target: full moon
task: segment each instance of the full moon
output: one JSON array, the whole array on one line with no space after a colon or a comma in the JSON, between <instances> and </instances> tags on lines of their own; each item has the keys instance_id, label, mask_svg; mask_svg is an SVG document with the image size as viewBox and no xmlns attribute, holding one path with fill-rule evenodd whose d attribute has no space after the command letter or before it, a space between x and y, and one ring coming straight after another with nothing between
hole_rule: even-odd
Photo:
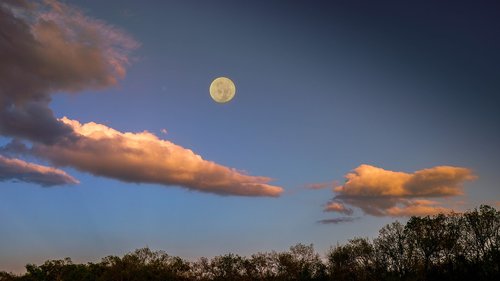
<instances>
[{"instance_id":1,"label":"full moon","mask_svg":"<svg viewBox=\"0 0 500 281\"><path fill-rule=\"evenodd\" d=\"M234 98L236 90L235 84L229 78L223 77L219 77L212 81L212 82L209 88L210 96L211 94L212 99L218 103L226 103L230 101Z\"/></svg>"}]
</instances>

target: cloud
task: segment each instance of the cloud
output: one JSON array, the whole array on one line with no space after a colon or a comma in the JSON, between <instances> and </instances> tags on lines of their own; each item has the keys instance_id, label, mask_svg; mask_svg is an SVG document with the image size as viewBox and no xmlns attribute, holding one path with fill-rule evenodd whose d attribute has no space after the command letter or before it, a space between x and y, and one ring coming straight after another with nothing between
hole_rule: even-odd
<instances>
[{"instance_id":1,"label":"cloud","mask_svg":"<svg viewBox=\"0 0 500 281\"><path fill-rule=\"evenodd\" d=\"M34 3L30 2L28 1L30 0L3 0L4 4L13 6L14 7L21 7L26 9L30 9L34 8Z\"/></svg>"},{"instance_id":2,"label":"cloud","mask_svg":"<svg viewBox=\"0 0 500 281\"><path fill-rule=\"evenodd\" d=\"M6 155L10 156L17 155L29 154L30 152L29 148L26 145L26 144L19 139L18 140L17 138L12 140L8 143L2 147L0 147L0 154Z\"/></svg>"},{"instance_id":3,"label":"cloud","mask_svg":"<svg viewBox=\"0 0 500 281\"><path fill-rule=\"evenodd\" d=\"M348 208L343 204L338 202L330 202L325 206L324 211L327 212L334 212L341 213L347 215L352 215L353 211L352 209Z\"/></svg>"},{"instance_id":4,"label":"cloud","mask_svg":"<svg viewBox=\"0 0 500 281\"><path fill-rule=\"evenodd\" d=\"M477 178L470 169L450 166L441 166L420 170L413 173L396 172L364 164L358 167L351 172L345 175L346 180L344 184L333 188L336 195L329 205L324 209L347 214L344 210L350 210L343 205L347 205L361 209L364 213L376 216L420 216L452 211L436 201L425 200L428 198L445 198L463 195L463 183Z\"/></svg>"},{"instance_id":5,"label":"cloud","mask_svg":"<svg viewBox=\"0 0 500 281\"><path fill-rule=\"evenodd\" d=\"M401 200L404 202L399 203L403 206L395 206L387 209L386 211L387 215L392 216L399 217L418 216L422 216L433 215L439 213L448 213L454 211L450 209L440 206L439 207L439 202L427 200L409 200L405 201Z\"/></svg>"},{"instance_id":6,"label":"cloud","mask_svg":"<svg viewBox=\"0 0 500 281\"><path fill-rule=\"evenodd\" d=\"M76 179L72 177L65 172L61 170L54 168L26 162L20 159L8 158L0 155L0 181L17 180L30 183L35 183L47 187L59 185L74 184L80 183Z\"/></svg>"},{"instance_id":7,"label":"cloud","mask_svg":"<svg viewBox=\"0 0 500 281\"><path fill-rule=\"evenodd\" d=\"M53 93L75 93L85 90L99 90L116 84L126 73L126 68L130 62L129 53L140 45L125 33L101 21L90 18L77 9L54 0L34 1L8 1L0 2L0 135L31 142L32 146L29 151L59 166L68 166L100 176L108 177L128 182L147 183L156 183L164 185L178 185L194 190L225 195L260 196L279 196L283 191L281 187L269 185L270 178L252 176L207 160L187 149L168 141L162 140L147 132L139 133L122 133L106 126L94 123L81 124L77 121L66 118L58 119L49 107ZM26 152L24 146L14 142L2 150L12 153Z\"/></svg>"},{"instance_id":8,"label":"cloud","mask_svg":"<svg viewBox=\"0 0 500 281\"><path fill-rule=\"evenodd\" d=\"M139 45L124 33L102 22L88 18L76 9L58 2L46 0L42 3L31 1L6 1L0 4L0 78L0 134L10 136L23 138L38 142L53 143L65 138L72 137L72 129L58 121L48 106L51 100L51 94L58 92L76 92L87 89L100 89L116 84L117 80L125 75L125 68L129 61L127 54Z\"/></svg>"},{"instance_id":9,"label":"cloud","mask_svg":"<svg viewBox=\"0 0 500 281\"><path fill-rule=\"evenodd\" d=\"M165 185L179 185L193 190L224 195L259 196L278 196L283 192L283 188L266 184L272 179L265 177L250 176L236 170L206 160L192 151L160 138L148 132L136 133L123 133L101 124L93 123L82 124L77 121L62 117L62 122L73 129L78 136L78 140L74 142L67 142L50 145L38 144L33 147L33 151L36 155L44 158L59 166L69 166L99 176L109 177L128 182L145 183L155 183Z\"/></svg>"},{"instance_id":10,"label":"cloud","mask_svg":"<svg viewBox=\"0 0 500 281\"><path fill-rule=\"evenodd\" d=\"M318 219L317 223L324 224L337 224L349 222L352 222L360 218L358 217L340 217L336 218L319 220Z\"/></svg>"}]
</instances>

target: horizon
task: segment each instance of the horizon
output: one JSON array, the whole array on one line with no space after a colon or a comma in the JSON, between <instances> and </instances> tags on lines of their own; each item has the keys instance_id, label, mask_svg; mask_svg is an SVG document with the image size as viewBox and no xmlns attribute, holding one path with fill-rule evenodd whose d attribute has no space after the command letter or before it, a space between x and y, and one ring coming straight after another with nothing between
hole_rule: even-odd
<instances>
[{"instance_id":1,"label":"horizon","mask_svg":"<svg viewBox=\"0 0 500 281\"><path fill-rule=\"evenodd\" d=\"M500 249L498 231L500 227L500 212L491 206L482 205L472 210L462 213L438 214L424 217L412 216L405 224L395 221L381 228L377 237L373 239L358 237L351 238L347 243L332 245L326 253L320 254L315 251L313 244L308 245L300 243L292 246L286 251L268 251L254 253L250 256L242 256L232 253L226 253L207 258L201 257L193 261L187 260L181 257L169 255L168 252L152 250L147 247L134 250L122 256L111 255L104 257L98 262L74 263L71 258L48 260L41 265L27 264L24 276L0 271L0 279L7 281L30 279L37 280L141 280L145 278L149 280L287 280L441 280L468 280L475 278L494 280L499 275L498 264Z\"/></svg>"}]
</instances>

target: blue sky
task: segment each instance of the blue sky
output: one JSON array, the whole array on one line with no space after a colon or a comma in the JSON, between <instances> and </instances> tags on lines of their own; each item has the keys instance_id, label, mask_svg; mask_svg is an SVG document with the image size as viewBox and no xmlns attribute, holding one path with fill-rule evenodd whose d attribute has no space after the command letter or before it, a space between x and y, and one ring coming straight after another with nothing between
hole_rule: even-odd
<instances>
[{"instance_id":1,"label":"blue sky","mask_svg":"<svg viewBox=\"0 0 500 281\"><path fill-rule=\"evenodd\" d=\"M127 182L111 177L97 176L71 165L59 165L50 157L23 155L22 159L61 169L78 180L79 184L50 187L10 180L0 181L0 270L22 271L24 264L69 256L78 261L90 261L112 254L119 255L144 246L189 258L233 252L246 255L260 251L283 250L296 243L313 243L321 254L330 246L356 236L375 237L380 227L396 219L405 220L405 216L374 215L357 203L352 204L354 221L340 224L319 224L319 220L345 216L338 213L323 212L323 207L336 196L331 187L344 184L346 174L364 164L390 171L409 173L438 166L463 167L476 176L475 180L459 180L457 190L463 185L464 196L433 195L442 207L464 210L483 203L495 205L499 201L500 117L500 69L498 4L490 1L411 1L404 5L396 1L269 1L255 2L231 1L86 1L68 0L63 3L77 7L88 17L101 20L133 38L141 45L128 55L127 75L115 85L98 89L84 89L74 94L53 93L50 107L58 119L64 116L82 123L95 122L122 132L141 132L145 130L192 151L208 160L253 175L273 178L269 184L285 189L279 198L224 196L171 185ZM223 105L211 101L208 90L211 81L220 76L230 77L237 87L235 99ZM313 183L330 183L326 189L312 190L305 187ZM2 144L16 137L3 132ZM28 138L27 144L37 142Z\"/></svg>"}]
</instances>

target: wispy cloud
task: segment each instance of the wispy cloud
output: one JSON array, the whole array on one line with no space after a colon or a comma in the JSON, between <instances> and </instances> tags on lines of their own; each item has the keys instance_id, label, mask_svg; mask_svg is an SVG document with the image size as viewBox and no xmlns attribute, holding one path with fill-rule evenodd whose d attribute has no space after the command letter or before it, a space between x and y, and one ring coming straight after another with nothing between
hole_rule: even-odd
<instances>
[{"instance_id":1,"label":"wispy cloud","mask_svg":"<svg viewBox=\"0 0 500 281\"><path fill-rule=\"evenodd\" d=\"M370 165L362 164L351 172L345 175L346 180L344 184L337 186L333 189L335 196L325 207L325 211L331 211L351 215L353 211L348 206L359 208L365 213L376 216L398 216L428 215L451 211L439 202L428 198L448 198L463 195L463 182L473 180L477 178L471 170L463 167L441 166L421 170L411 173L390 171Z\"/></svg>"},{"instance_id":2,"label":"wispy cloud","mask_svg":"<svg viewBox=\"0 0 500 281\"><path fill-rule=\"evenodd\" d=\"M352 222L360 218L358 217L337 217L339 218L326 219L318 220L317 223L324 224L339 224L343 223Z\"/></svg>"},{"instance_id":3,"label":"wispy cloud","mask_svg":"<svg viewBox=\"0 0 500 281\"><path fill-rule=\"evenodd\" d=\"M333 183L329 182L325 183L314 183L306 185L306 188L314 190L318 190L327 188L332 187L333 187Z\"/></svg>"},{"instance_id":4,"label":"wispy cloud","mask_svg":"<svg viewBox=\"0 0 500 281\"><path fill-rule=\"evenodd\" d=\"M343 204L339 202L330 202L325 206L324 211L327 212L334 212L341 213L347 215L352 215L353 211L352 209L348 208Z\"/></svg>"},{"instance_id":5,"label":"wispy cloud","mask_svg":"<svg viewBox=\"0 0 500 281\"><path fill-rule=\"evenodd\" d=\"M94 123L81 124L77 121L66 118L57 119L49 107L52 94L60 92L69 93L100 89L115 85L126 73L126 69L130 61L130 52L140 45L124 32L101 21L87 17L78 9L55 0L46 0L32 5L31 1L9 1L0 2L0 102L0 135L21 139L32 142L31 151L57 165L73 167L97 175L132 182L156 183L166 185L178 185L194 190L225 195L260 196L278 196L284 191L281 187L269 185L270 178L251 176L236 170L204 159L190 150L147 133L123 133L106 126Z\"/></svg>"},{"instance_id":6,"label":"wispy cloud","mask_svg":"<svg viewBox=\"0 0 500 281\"><path fill-rule=\"evenodd\" d=\"M5 157L0 154L0 181L16 180L31 183L35 183L47 187L59 185L76 184L80 182L72 177L65 172L61 170L54 168L31 163L18 159Z\"/></svg>"}]
</instances>

